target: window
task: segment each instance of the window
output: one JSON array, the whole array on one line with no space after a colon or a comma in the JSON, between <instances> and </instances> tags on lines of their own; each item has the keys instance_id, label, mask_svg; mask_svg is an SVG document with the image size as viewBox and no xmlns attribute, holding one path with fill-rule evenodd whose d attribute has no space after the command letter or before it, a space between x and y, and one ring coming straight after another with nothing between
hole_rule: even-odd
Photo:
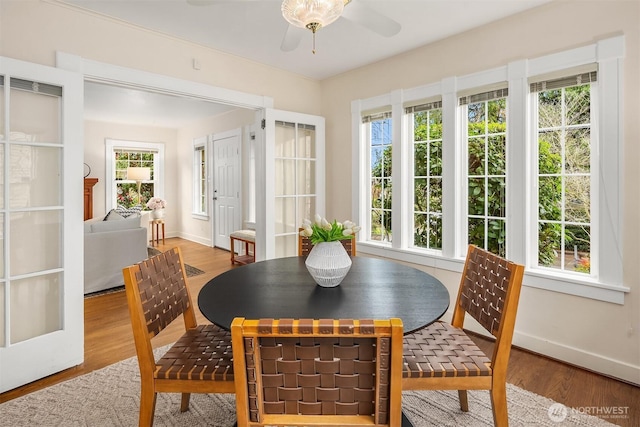
<instances>
[{"instance_id":1,"label":"window","mask_svg":"<svg viewBox=\"0 0 640 427\"><path fill-rule=\"evenodd\" d=\"M405 112L411 116L413 139L413 199L414 203L413 214L413 246L418 247L438 250L442 248L442 102L438 101L406 108Z\"/></svg>"},{"instance_id":2,"label":"window","mask_svg":"<svg viewBox=\"0 0 640 427\"><path fill-rule=\"evenodd\" d=\"M468 243L473 244L501 256L506 256L506 173L507 89L502 89L460 98L460 105L466 108L467 128L467 208Z\"/></svg>"},{"instance_id":3,"label":"window","mask_svg":"<svg viewBox=\"0 0 640 427\"><path fill-rule=\"evenodd\" d=\"M591 152L594 145L592 127L594 120L591 107L593 95L592 86L597 77L596 71L554 80L538 82L530 85L534 110L537 114L537 153L538 249L538 266L590 274L590 260L592 227L591 220L591 201L593 192L591 186Z\"/></svg>"},{"instance_id":4,"label":"window","mask_svg":"<svg viewBox=\"0 0 640 427\"><path fill-rule=\"evenodd\" d=\"M164 145L160 144L140 142L106 139L106 170L107 176L111 176L111 185L106 188L106 209L109 210L119 205L127 208L138 205L145 207L147 201L152 197L163 197L162 168L164 153ZM149 167L151 172L149 180L142 181L139 195L136 181L127 179L127 167Z\"/></svg>"},{"instance_id":5,"label":"window","mask_svg":"<svg viewBox=\"0 0 640 427\"><path fill-rule=\"evenodd\" d=\"M369 146L371 192L369 209L370 215L368 224L370 239L374 241L387 242L392 241L392 138L392 121L390 112L374 116L365 116L362 121L367 125Z\"/></svg>"},{"instance_id":6,"label":"window","mask_svg":"<svg viewBox=\"0 0 640 427\"><path fill-rule=\"evenodd\" d=\"M207 136L194 139L193 156L193 193L194 197L193 202L193 214L198 215L207 216L208 208L207 183L208 170L207 163Z\"/></svg>"},{"instance_id":7,"label":"window","mask_svg":"<svg viewBox=\"0 0 640 427\"><path fill-rule=\"evenodd\" d=\"M132 151L125 149L115 149L113 154L115 158L115 166L116 204L127 208L138 205L144 206L149 199L154 196L154 161L155 153L143 151ZM127 174L128 167L148 167L151 171L150 180L141 182L140 190L140 194L138 194L137 182L128 179Z\"/></svg>"},{"instance_id":8,"label":"window","mask_svg":"<svg viewBox=\"0 0 640 427\"><path fill-rule=\"evenodd\" d=\"M501 67L464 76L447 77L438 82L352 102L353 129L357 136L358 157L354 160L354 217L358 223L369 224L369 233L360 234L359 252L460 272L467 244L474 244L526 266L526 285L621 304L629 287L623 286L622 263L622 138L621 113L624 37L615 37L594 44L539 58L519 60ZM366 115L371 111L390 111L384 114ZM392 134L391 112L397 127Z\"/></svg>"}]
</instances>

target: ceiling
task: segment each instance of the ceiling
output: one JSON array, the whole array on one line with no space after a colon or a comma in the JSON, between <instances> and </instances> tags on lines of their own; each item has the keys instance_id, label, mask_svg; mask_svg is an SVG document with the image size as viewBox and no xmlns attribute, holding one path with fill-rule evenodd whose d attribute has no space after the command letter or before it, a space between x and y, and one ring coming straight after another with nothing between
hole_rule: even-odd
<instances>
[{"instance_id":1,"label":"ceiling","mask_svg":"<svg viewBox=\"0 0 640 427\"><path fill-rule=\"evenodd\" d=\"M85 82L84 107L84 119L125 124L178 129L198 119L215 116L234 108L226 105L189 98L146 91L91 82Z\"/></svg>"},{"instance_id":2,"label":"ceiling","mask_svg":"<svg viewBox=\"0 0 640 427\"><path fill-rule=\"evenodd\" d=\"M314 79L321 80L410 50L429 43L472 29L543 4L553 0L354 0L345 7L345 12L337 21L318 31L316 38L316 53L312 54L312 35L310 31L291 26L282 18L279 0L55 0L63 3L159 32ZM398 33L388 37L366 28L381 24L375 20L400 24ZM287 31L293 31L300 38L297 47L289 51L282 50L281 45ZM88 86L88 94L95 93L103 96L130 95L135 91L123 89L117 93L111 93L104 88ZM168 111L171 107L165 106L157 113L156 120L169 126L171 120L178 121L178 117L161 118L161 111ZM97 114L106 106L101 103L91 106L87 99L87 108ZM174 97L158 95L154 101L179 101ZM136 110L126 111L121 109L118 113L131 119ZM208 113L199 106L187 116L193 119L196 112ZM135 102L142 102L145 93L136 95ZM114 103L126 107L133 104L123 104L114 99ZM180 111L189 112L183 104Z\"/></svg>"}]
</instances>

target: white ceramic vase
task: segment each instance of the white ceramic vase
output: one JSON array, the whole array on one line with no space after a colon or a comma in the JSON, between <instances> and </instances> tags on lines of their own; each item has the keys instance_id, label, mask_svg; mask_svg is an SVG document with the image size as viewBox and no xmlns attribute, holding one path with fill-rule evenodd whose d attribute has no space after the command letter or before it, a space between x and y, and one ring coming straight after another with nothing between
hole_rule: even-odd
<instances>
[{"instance_id":1,"label":"white ceramic vase","mask_svg":"<svg viewBox=\"0 0 640 427\"><path fill-rule=\"evenodd\" d=\"M151 217L154 219L160 219L164 218L165 213L165 209L161 208L163 209L157 209L151 210Z\"/></svg>"},{"instance_id":2,"label":"white ceramic vase","mask_svg":"<svg viewBox=\"0 0 640 427\"><path fill-rule=\"evenodd\" d=\"M340 241L332 242L321 242L313 246L305 262L307 269L317 284L323 287L334 287L340 284L349 271L352 263L351 259Z\"/></svg>"}]
</instances>

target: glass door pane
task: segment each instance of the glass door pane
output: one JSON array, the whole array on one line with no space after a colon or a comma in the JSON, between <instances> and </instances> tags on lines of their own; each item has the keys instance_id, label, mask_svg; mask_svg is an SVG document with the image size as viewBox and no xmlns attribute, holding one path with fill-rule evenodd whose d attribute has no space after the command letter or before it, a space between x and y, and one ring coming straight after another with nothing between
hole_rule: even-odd
<instances>
[{"instance_id":1,"label":"glass door pane","mask_svg":"<svg viewBox=\"0 0 640 427\"><path fill-rule=\"evenodd\" d=\"M63 329L62 319L63 217L62 203L63 153L61 130L61 105L62 87L15 78L9 78L9 138L6 144L7 164L9 181L5 191L8 196L6 203L11 210L4 218L9 235L7 259L8 267L10 327L8 341L13 344Z\"/></svg>"},{"instance_id":2,"label":"glass door pane","mask_svg":"<svg viewBox=\"0 0 640 427\"><path fill-rule=\"evenodd\" d=\"M297 256L297 237L298 229L305 218L311 219L316 212L310 212L309 207L314 205L316 173L315 166L316 160L315 125L285 122L276 122L275 159L275 212L276 257Z\"/></svg>"},{"instance_id":3,"label":"glass door pane","mask_svg":"<svg viewBox=\"0 0 640 427\"><path fill-rule=\"evenodd\" d=\"M325 122L323 117L266 108L263 115L264 143L256 146L256 260L297 255L298 230L304 219L313 219L315 213L325 215L325 180L324 161Z\"/></svg>"}]
</instances>

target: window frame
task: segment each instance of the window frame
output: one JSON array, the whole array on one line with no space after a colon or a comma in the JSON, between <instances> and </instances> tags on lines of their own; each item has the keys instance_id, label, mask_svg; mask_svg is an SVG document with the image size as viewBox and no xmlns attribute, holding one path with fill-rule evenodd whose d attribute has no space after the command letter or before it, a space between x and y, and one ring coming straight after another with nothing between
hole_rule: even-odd
<instances>
[{"instance_id":1,"label":"window frame","mask_svg":"<svg viewBox=\"0 0 640 427\"><path fill-rule=\"evenodd\" d=\"M391 129L391 145L393 148L393 136L394 120L392 114L387 111L378 115L374 114L366 123L363 123L368 147L367 156L369 183L369 188L371 188L371 183L374 178L372 175L371 160L371 154L373 147L372 140L373 136L372 123L379 122L389 121ZM372 242L376 242L382 245L391 246L393 239L393 223L391 227L391 240L386 240L383 238L379 240L371 240L373 226L372 221L372 214L374 210L371 191L369 191L367 196L368 202L368 208L367 221L360 223L364 225L364 232L369 237L368 241ZM382 188L387 188L384 184L386 178L391 182L391 187L393 190L393 165L391 165L392 173L388 178L384 174L379 178L383 181ZM384 165L384 149L389 145L383 143L377 146L382 147L383 154L382 159ZM381 206L378 210L384 212L389 210Z\"/></svg>"},{"instance_id":2,"label":"window frame","mask_svg":"<svg viewBox=\"0 0 640 427\"><path fill-rule=\"evenodd\" d=\"M152 180L154 184L154 197L159 197L164 198L164 171L165 147L163 143L156 143L125 140L119 140L106 138L105 143L105 176L108 177L109 184L105 186L105 208L107 212L117 207L116 195L117 193L117 182L115 179L115 166L114 151L118 149L124 149L130 151L156 151L156 156L154 162L154 179Z\"/></svg>"},{"instance_id":3,"label":"window frame","mask_svg":"<svg viewBox=\"0 0 640 427\"><path fill-rule=\"evenodd\" d=\"M598 181L599 159L598 153L599 142L598 95L598 86L597 81L590 84L590 120L589 124L590 138L589 178L590 186L590 203L589 210L593 215L589 223L591 232L590 247L599 248L598 240L600 225L598 219L600 210L607 207L600 206L599 201ZM541 222L549 223L549 220L539 220L539 196L540 182L539 159L539 92L530 92L531 129L532 153L530 166L533 189L531 196L532 213L535 219L536 226ZM531 258L529 259L530 269L559 273L563 272L573 278L575 273L567 273L566 268L554 268L540 265L538 257L537 248L533 242L539 240L538 234L531 237ZM582 273L590 280L597 280L601 254L595 257L590 257L593 261L589 273ZM573 127L564 124L557 126L560 130L565 132ZM571 176L576 174L567 174L563 167L559 175L561 177ZM559 221L561 225L566 226L566 221L563 214ZM568 70L567 75L577 74ZM564 91L568 86L558 88ZM563 210L567 209L563 202Z\"/></svg>"},{"instance_id":4,"label":"window frame","mask_svg":"<svg viewBox=\"0 0 640 427\"><path fill-rule=\"evenodd\" d=\"M463 180L464 196L461 201L461 212L464 218L464 230L468 230L472 217L483 222L484 233L483 244L478 246L485 249L488 242L487 235L487 224L493 217L503 222L506 236L509 222L507 214L507 207L509 203L508 167L509 159L506 153L509 143L509 96L503 94L509 91L504 83L496 90L487 91L481 88L473 91L471 96L458 96L458 106L460 121L460 139L462 143L460 149L462 153L462 161L459 165ZM482 175L469 175L469 142L470 136L468 131L469 127L469 105L483 102L488 108L488 102L505 99L506 117L504 137L505 143L505 216L501 217L490 215L487 211L486 201L487 191L485 192L484 207L482 214L470 214L469 209L469 183L471 178L482 179L486 190L488 189L488 182L492 179L488 169L487 159L484 160L487 168ZM499 96L495 93L487 99L472 101L468 99L474 95L484 95L489 92L501 92ZM491 138L492 134L486 129L481 135L475 135L474 139L479 136L485 139ZM467 238L461 245L466 247L469 243L468 231ZM508 246L509 240L507 236L504 247ZM487 117L483 123L488 126ZM462 98L467 98L466 102L462 103ZM489 155L486 150L483 155ZM485 150L489 145L485 143ZM464 234L461 228L459 233ZM484 114L488 116L488 110Z\"/></svg>"},{"instance_id":5,"label":"window frame","mask_svg":"<svg viewBox=\"0 0 640 427\"><path fill-rule=\"evenodd\" d=\"M193 191L192 206L192 217L196 219L209 220L209 200L208 196L209 186L209 170L210 168L208 154L209 156L209 136L205 136L193 139L193 178L192 187ZM201 174L202 157L204 157L204 178ZM204 208L200 209L202 196L205 199Z\"/></svg>"},{"instance_id":6,"label":"window frame","mask_svg":"<svg viewBox=\"0 0 640 427\"><path fill-rule=\"evenodd\" d=\"M396 184L393 195L393 241L391 246L369 241L363 232L358 235L359 252L452 271L462 271L467 244L465 205L467 201L464 183L466 159L464 155L465 122L457 102L459 97L471 92L506 85L509 92L507 100L507 141L527 141L507 145L507 258L526 266L524 282L526 286L620 304L624 304L624 296L630 289L623 284L622 263L622 115L624 36L618 36L581 47L532 59L513 61L504 66L467 75L447 77L438 82L410 89L401 89L371 98L352 101L351 107L353 146L352 215L361 224L367 223L369 182L366 132L362 124L362 116L370 111L390 109L394 118L393 157L392 179ZM535 178L533 142L537 142L537 126L533 126L529 80L541 76L570 73L574 68L597 64L596 102L592 106L598 118L594 129L597 134L594 163L598 176L592 199L595 214L592 224L597 224L597 236L591 253L597 253L598 276L537 269L537 243L532 236L537 236L537 193L532 190ZM404 113L404 108L419 101L441 96L443 107L443 245L442 252L413 247L412 212L413 201L408 191L412 135L410 131L409 115ZM604 140L608 150L599 149Z\"/></svg>"},{"instance_id":7,"label":"window frame","mask_svg":"<svg viewBox=\"0 0 640 427\"><path fill-rule=\"evenodd\" d=\"M411 229L413 230L409 237L410 239L407 245L410 248L415 248L419 250L426 250L440 254L442 253L442 248L436 248L429 245L425 246L419 246L415 244L415 218L418 213L415 209L415 184L416 178L415 171L416 157L415 159L416 144L424 144L428 146L430 150L434 141L428 136L426 141L415 141L415 114L425 112L430 116L432 111L436 110L440 112L441 120L443 112L442 101L438 96L435 100L423 101L415 105L405 107L405 112L407 119L407 132L409 139L409 178L411 181L409 196ZM443 236L442 233L442 199L441 201L440 212L434 212L430 206L426 212L421 212L429 217L435 217L439 216L441 224L441 234L439 237L442 243ZM426 174L422 179L430 180L435 179L430 170ZM442 193L443 178L443 168L438 176L441 182L440 186ZM442 151L444 148L442 133L439 139ZM427 106L424 110L415 111L416 106ZM430 128L428 127L428 135L430 134ZM428 160L432 161L430 155ZM441 162L443 156L441 152ZM443 122L440 126L444 126Z\"/></svg>"}]
</instances>

